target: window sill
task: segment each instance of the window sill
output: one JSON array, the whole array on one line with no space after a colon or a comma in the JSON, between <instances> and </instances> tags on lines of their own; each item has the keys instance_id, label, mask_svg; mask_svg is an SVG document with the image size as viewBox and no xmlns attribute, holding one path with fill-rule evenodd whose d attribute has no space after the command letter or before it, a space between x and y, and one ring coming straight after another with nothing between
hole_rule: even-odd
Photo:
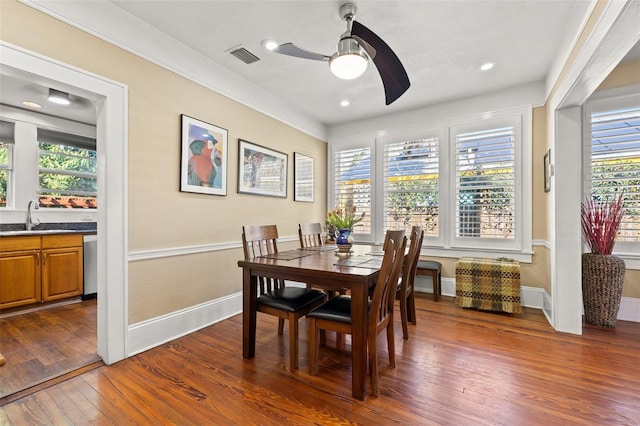
<instances>
[{"instance_id":1,"label":"window sill","mask_svg":"<svg viewBox=\"0 0 640 426\"><path fill-rule=\"evenodd\" d=\"M421 253L424 256L442 257L449 258L472 257L482 257L495 258L504 257L517 260L523 263L532 263L533 252L499 250L483 249L475 248L477 249L448 248L434 247L423 246Z\"/></svg>"}]
</instances>

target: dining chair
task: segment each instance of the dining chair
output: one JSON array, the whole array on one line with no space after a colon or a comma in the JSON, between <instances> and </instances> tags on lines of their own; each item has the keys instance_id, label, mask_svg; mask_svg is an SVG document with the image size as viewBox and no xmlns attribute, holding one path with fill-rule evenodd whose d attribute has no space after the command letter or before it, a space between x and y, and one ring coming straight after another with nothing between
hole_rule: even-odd
<instances>
[{"instance_id":1,"label":"dining chair","mask_svg":"<svg viewBox=\"0 0 640 426\"><path fill-rule=\"evenodd\" d=\"M395 230L387 230L385 234L385 237L383 245L383 252L385 251L384 249L386 246L389 239L393 239L395 241L399 241L405 236L406 232L404 229L399 229ZM371 287L369 290L369 294L370 300L373 296L373 292L374 294L375 287Z\"/></svg>"},{"instance_id":2,"label":"dining chair","mask_svg":"<svg viewBox=\"0 0 640 426\"><path fill-rule=\"evenodd\" d=\"M393 313L396 287L402 267L407 237L403 236L397 243L393 238L386 239L385 252L372 299L369 305L367 337L368 357L372 395L379 395L377 352L376 343L378 334L386 329L390 367L395 368L395 351ZM307 316L309 320L309 370L312 375L318 375L319 339L320 330L331 330L345 334L353 334L351 312L351 296L342 295L329 300L313 310Z\"/></svg>"},{"instance_id":3,"label":"dining chair","mask_svg":"<svg viewBox=\"0 0 640 426\"><path fill-rule=\"evenodd\" d=\"M284 323L285 319L289 321L289 337L290 369L298 369L298 319L306 315L309 311L323 303L326 299L326 295L323 291L299 287L285 286L285 281L266 277L258 277L258 294L256 311L278 317L278 334L283 335ZM277 242L278 234L276 225L268 225L264 226L243 226L242 238L245 260L277 253Z\"/></svg>"},{"instance_id":4,"label":"dining chair","mask_svg":"<svg viewBox=\"0 0 640 426\"><path fill-rule=\"evenodd\" d=\"M419 259L424 233L420 226L413 226L411 232L410 239L411 243L407 254L404 259L401 277L398 283L395 298L399 300L400 308L400 314L404 339L408 340L408 323L416 325L416 315L414 286L417 264Z\"/></svg>"},{"instance_id":5,"label":"dining chair","mask_svg":"<svg viewBox=\"0 0 640 426\"><path fill-rule=\"evenodd\" d=\"M300 248L316 247L324 245L322 234L322 225L319 223L307 223L303 224L299 224L298 235L299 233ZM332 298L342 294L342 295L346 294L347 289L341 289L337 290L325 290L328 297ZM341 350L344 344L344 339L341 333L336 333L336 347ZM324 344L324 333L320 336Z\"/></svg>"},{"instance_id":6,"label":"dining chair","mask_svg":"<svg viewBox=\"0 0 640 426\"><path fill-rule=\"evenodd\" d=\"M319 223L304 223L299 225L298 233L300 242L300 247L302 248L315 247L324 245L322 234L322 225Z\"/></svg>"}]
</instances>

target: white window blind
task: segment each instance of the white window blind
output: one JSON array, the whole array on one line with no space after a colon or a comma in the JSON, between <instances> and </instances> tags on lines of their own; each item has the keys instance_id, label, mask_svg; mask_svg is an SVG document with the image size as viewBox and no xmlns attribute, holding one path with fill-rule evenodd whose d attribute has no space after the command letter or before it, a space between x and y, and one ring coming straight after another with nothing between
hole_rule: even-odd
<instances>
[{"instance_id":1,"label":"white window blind","mask_svg":"<svg viewBox=\"0 0 640 426\"><path fill-rule=\"evenodd\" d=\"M38 194L40 204L44 207L83 208L97 208L97 163L95 145L95 140L90 138L38 128L39 185Z\"/></svg>"},{"instance_id":2,"label":"white window blind","mask_svg":"<svg viewBox=\"0 0 640 426\"><path fill-rule=\"evenodd\" d=\"M485 130L455 134L455 183L456 205L455 230L457 238L514 239L515 230L515 128L511 126Z\"/></svg>"},{"instance_id":3,"label":"white window blind","mask_svg":"<svg viewBox=\"0 0 640 426\"><path fill-rule=\"evenodd\" d=\"M384 182L383 186L384 196L384 230L405 228L409 229L413 225L421 226L425 232L425 237L439 237L439 142L438 138L423 139L385 144L384 149Z\"/></svg>"},{"instance_id":4,"label":"white window blind","mask_svg":"<svg viewBox=\"0 0 640 426\"><path fill-rule=\"evenodd\" d=\"M624 191L624 203L625 213L616 240L620 242L640 242L640 106L591 113L591 197L596 200L610 200L618 194Z\"/></svg>"},{"instance_id":5,"label":"white window blind","mask_svg":"<svg viewBox=\"0 0 640 426\"><path fill-rule=\"evenodd\" d=\"M372 229L371 226L371 210L372 206L371 199L372 186L371 177L371 149L367 147L339 150L334 153L334 193L335 205L328 208L350 208L356 205L357 213L365 213L364 220L354 229L354 233L370 234Z\"/></svg>"}]
</instances>

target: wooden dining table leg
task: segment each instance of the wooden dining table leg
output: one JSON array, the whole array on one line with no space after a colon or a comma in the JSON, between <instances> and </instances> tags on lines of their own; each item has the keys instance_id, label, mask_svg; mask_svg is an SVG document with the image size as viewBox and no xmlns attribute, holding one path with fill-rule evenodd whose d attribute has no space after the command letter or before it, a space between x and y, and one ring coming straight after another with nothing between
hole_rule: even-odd
<instances>
[{"instance_id":1,"label":"wooden dining table leg","mask_svg":"<svg viewBox=\"0 0 640 426\"><path fill-rule=\"evenodd\" d=\"M247 359L253 358L255 355L256 329L257 289L257 277L251 275L251 270L243 267L243 357Z\"/></svg>"},{"instance_id":2,"label":"wooden dining table leg","mask_svg":"<svg viewBox=\"0 0 640 426\"><path fill-rule=\"evenodd\" d=\"M364 401L367 365L367 328L368 318L367 311L368 293L367 289L360 286L355 286L351 289L352 331L352 396L360 400Z\"/></svg>"}]
</instances>

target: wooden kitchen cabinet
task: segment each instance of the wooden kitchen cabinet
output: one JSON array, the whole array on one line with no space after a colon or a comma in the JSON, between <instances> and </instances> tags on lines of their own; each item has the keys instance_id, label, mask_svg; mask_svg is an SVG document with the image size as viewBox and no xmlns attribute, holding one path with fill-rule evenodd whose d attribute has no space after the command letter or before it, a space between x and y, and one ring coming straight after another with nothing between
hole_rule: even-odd
<instances>
[{"instance_id":1,"label":"wooden kitchen cabinet","mask_svg":"<svg viewBox=\"0 0 640 426\"><path fill-rule=\"evenodd\" d=\"M28 237L4 238L0 239L0 309L4 309L29 304L41 302L41 274L40 263L41 241L40 237L30 236Z\"/></svg>"},{"instance_id":2,"label":"wooden kitchen cabinet","mask_svg":"<svg viewBox=\"0 0 640 426\"><path fill-rule=\"evenodd\" d=\"M81 295L83 288L83 261L82 234L54 234L56 235L4 237L0 240L0 310L39 302L46 302Z\"/></svg>"},{"instance_id":3,"label":"wooden kitchen cabinet","mask_svg":"<svg viewBox=\"0 0 640 426\"><path fill-rule=\"evenodd\" d=\"M42 301L48 301L57 300L82 294L83 286L83 259L82 234L69 234L67 235L48 235L42 237Z\"/></svg>"}]
</instances>

